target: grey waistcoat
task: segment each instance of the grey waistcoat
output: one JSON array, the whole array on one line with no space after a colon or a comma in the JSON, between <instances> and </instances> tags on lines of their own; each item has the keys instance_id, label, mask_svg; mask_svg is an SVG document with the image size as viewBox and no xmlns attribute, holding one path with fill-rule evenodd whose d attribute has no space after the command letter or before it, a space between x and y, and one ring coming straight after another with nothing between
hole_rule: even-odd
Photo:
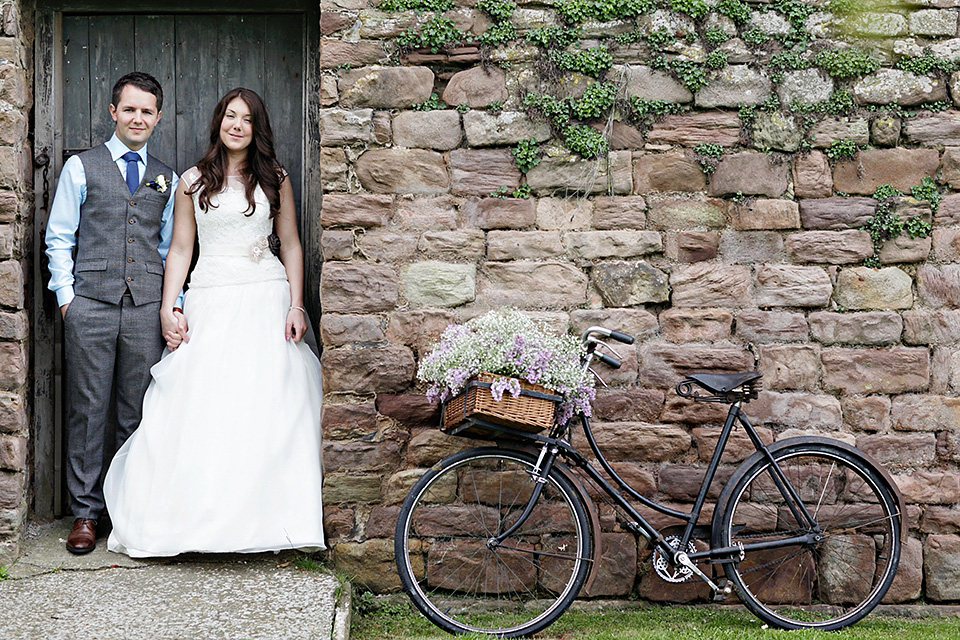
<instances>
[{"instance_id":1,"label":"grey waistcoat","mask_svg":"<svg viewBox=\"0 0 960 640\"><path fill-rule=\"evenodd\" d=\"M149 154L144 178L133 196L106 146L100 145L78 155L86 177L86 198L80 209L80 221L77 234L77 249L74 272L75 278L75 294L109 303L117 304L128 289L137 305L161 300L163 265L158 251L163 210L170 196L170 191L163 193L145 185L162 173L170 182L173 170Z\"/></svg>"}]
</instances>

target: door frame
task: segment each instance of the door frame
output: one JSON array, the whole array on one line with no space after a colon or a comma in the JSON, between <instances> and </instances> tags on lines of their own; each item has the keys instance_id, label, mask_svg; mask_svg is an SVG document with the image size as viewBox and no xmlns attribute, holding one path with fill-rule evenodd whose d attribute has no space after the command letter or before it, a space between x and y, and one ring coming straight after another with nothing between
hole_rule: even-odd
<instances>
[{"instance_id":1,"label":"door frame","mask_svg":"<svg viewBox=\"0 0 960 640\"><path fill-rule=\"evenodd\" d=\"M44 250L49 208L63 162L62 55L62 14L128 13L109 0L37 0L35 16L34 73L34 221L32 283L33 312L32 333L33 391L32 396L31 433L33 442L32 499L31 512L45 519L60 515L63 502L63 401L62 397L63 363L59 347L61 327L54 294L46 289L49 278ZM319 130L321 69L319 59L319 0L289 0L280 7L265 7L261 0L148 0L137 5L135 13L148 15L196 13L281 13L304 14L303 124L301 205L300 222L304 261L304 299L310 316L318 326L320 317L319 286L322 257L320 251L320 209L322 194L320 175L321 152Z\"/></svg>"}]
</instances>

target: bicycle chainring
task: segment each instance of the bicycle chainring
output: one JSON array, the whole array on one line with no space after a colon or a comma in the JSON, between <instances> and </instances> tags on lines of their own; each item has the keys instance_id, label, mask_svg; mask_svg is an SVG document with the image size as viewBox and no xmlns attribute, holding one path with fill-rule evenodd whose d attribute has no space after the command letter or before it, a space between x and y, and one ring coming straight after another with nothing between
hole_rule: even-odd
<instances>
[{"instance_id":1,"label":"bicycle chainring","mask_svg":"<svg viewBox=\"0 0 960 640\"><path fill-rule=\"evenodd\" d=\"M689 568L681 566L673 566L660 548L656 548L653 554L653 566L658 576L666 582L675 583L681 583L686 581L694 574ZM664 540L672 549L679 549L681 541L680 537L676 536L667 536ZM694 544L691 540L687 545L686 550L686 554L692 554L698 552Z\"/></svg>"}]
</instances>

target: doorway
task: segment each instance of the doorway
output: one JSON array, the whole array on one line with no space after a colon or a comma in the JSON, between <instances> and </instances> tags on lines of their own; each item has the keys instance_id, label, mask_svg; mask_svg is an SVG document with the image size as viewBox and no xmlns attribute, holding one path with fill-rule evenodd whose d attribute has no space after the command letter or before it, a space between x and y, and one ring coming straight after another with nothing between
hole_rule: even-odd
<instances>
[{"instance_id":1,"label":"doorway","mask_svg":"<svg viewBox=\"0 0 960 640\"><path fill-rule=\"evenodd\" d=\"M55 0L37 3L35 59L35 190L33 366L35 385L33 397L33 512L43 517L59 516L65 512L61 334L55 299L48 290L43 238L59 172L66 157L107 141L115 128L108 111L113 83L126 72L137 70L153 74L164 88L163 117L149 143L149 152L183 174L206 150L213 107L225 92L240 85L261 94L270 113L278 159L289 172L300 219L305 262L306 300L315 321L318 317L319 247L319 176L318 147L307 133L316 116L319 3L296 0L277 8L246 0L199 3L177 0L160 3L141 3L136 13L116 11L116 3L106 1L77 3Z\"/></svg>"}]
</instances>

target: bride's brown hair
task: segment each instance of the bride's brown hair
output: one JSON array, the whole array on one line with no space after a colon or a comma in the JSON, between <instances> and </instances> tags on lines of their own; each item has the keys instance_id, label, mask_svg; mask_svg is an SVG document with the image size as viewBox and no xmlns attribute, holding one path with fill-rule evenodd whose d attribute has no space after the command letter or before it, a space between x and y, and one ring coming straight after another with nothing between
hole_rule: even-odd
<instances>
[{"instance_id":1,"label":"bride's brown hair","mask_svg":"<svg viewBox=\"0 0 960 640\"><path fill-rule=\"evenodd\" d=\"M204 212L211 207L210 198L224 188L228 163L227 151L220 138L220 128L229 103L238 97L245 102L250 111L253 126L251 143L247 148L247 161L240 170L246 197L249 206L244 215L252 215L255 208L254 192L258 184L269 201L271 218L279 213L280 203L279 188L286 174L275 155L273 134L265 106L259 95L251 90L242 87L232 89L219 101L214 110L210 130L210 142L207 152L196 165L201 175L187 192L188 196L198 193L199 206Z\"/></svg>"}]
</instances>

